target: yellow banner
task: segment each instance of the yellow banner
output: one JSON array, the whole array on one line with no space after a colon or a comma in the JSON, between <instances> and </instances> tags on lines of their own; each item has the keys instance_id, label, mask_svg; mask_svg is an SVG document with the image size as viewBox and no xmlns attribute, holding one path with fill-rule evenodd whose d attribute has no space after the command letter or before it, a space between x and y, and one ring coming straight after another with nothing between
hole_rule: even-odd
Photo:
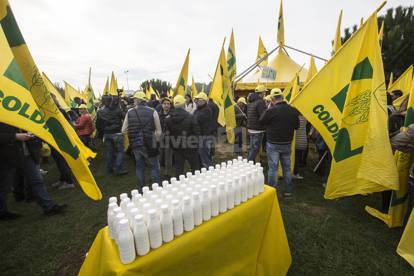
<instances>
[{"instance_id":1,"label":"yellow banner","mask_svg":"<svg viewBox=\"0 0 414 276\"><path fill-rule=\"evenodd\" d=\"M180 95L185 96L186 91L187 87L188 73L189 62L190 50L190 48L187 53L187 55L182 68L178 79L177 82L175 90L175 95Z\"/></svg>"}]
</instances>

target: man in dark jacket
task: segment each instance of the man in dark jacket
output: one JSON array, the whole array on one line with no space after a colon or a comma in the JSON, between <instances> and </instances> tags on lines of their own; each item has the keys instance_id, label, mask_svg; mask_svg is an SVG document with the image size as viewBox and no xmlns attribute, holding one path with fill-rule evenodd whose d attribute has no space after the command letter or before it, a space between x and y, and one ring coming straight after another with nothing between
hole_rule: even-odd
<instances>
[{"instance_id":1,"label":"man in dark jacket","mask_svg":"<svg viewBox=\"0 0 414 276\"><path fill-rule=\"evenodd\" d=\"M174 96L174 109L166 119L166 123L168 139L173 150L175 160L176 176L184 174L184 165L186 160L188 162L193 172L200 169L198 154L198 137L200 134L200 129L196 121L195 117L185 110L185 99L180 95Z\"/></svg>"},{"instance_id":2,"label":"man in dark jacket","mask_svg":"<svg viewBox=\"0 0 414 276\"><path fill-rule=\"evenodd\" d=\"M204 92L200 92L195 98L197 108L194 113L194 117L195 117L200 129L201 135L199 139L199 155L201 162L201 167L207 168L212 165L211 150L213 142L212 130L211 128L213 124L213 115L211 110L208 104L208 97Z\"/></svg>"},{"instance_id":3,"label":"man in dark jacket","mask_svg":"<svg viewBox=\"0 0 414 276\"><path fill-rule=\"evenodd\" d=\"M39 151L41 142L31 134L19 131L17 128L1 123L0 124L0 151L2 155L0 162L0 220L9 220L16 219L19 215L9 212L7 208L6 200L7 194L16 178L16 173L19 168L22 170L27 185L31 187L34 196L38 204L43 210L44 214L49 216L62 213L67 205L57 205L50 199L41 174L37 165L36 160L40 155Z\"/></svg>"},{"instance_id":4,"label":"man in dark jacket","mask_svg":"<svg viewBox=\"0 0 414 276\"><path fill-rule=\"evenodd\" d=\"M166 134L167 130L167 120L170 116L172 111L172 102L170 98L166 97L161 99L161 104L162 108L158 113L162 131L160 142L160 162L162 166L164 166L164 180L170 180L172 173L172 159L173 153L172 149L169 144L168 137Z\"/></svg>"},{"instance_id":5,"label":"man in dark jacket","mask_svg":"<svg viewBox=\"0 0 414 276\"><path fill-rule=\"evenodd\" d=\"M134 155L136 163L136 172L140 188L146 185L145 180L145 162L149 163L151 168L151 177L153 183L160 183L159 153L158 142L162 132L158 114L154 109L147 106L147 101L145 93L141 91L139 91L134 94L135 107L128 110L122 128L122 132L128 134L129 144Z\"/></svg>"},{"instance_id":6,"label":"man in dark jacket","mask_svg":"<svg viewBox=\"0 0 414 276\"><path fill-rule=\"evenodd\" d=\"M300 124L298 111L290 106L284 101L283 94L280 92L272 95L272 107L267 110L262 115L259 120L260 124L266 127L267 140L266 149L269 167L268 174L268 184L274 187L278 188L277 183L277 176L279 160L280 158L283 173L283 177L285 188L284 196L291 196L292 190L292 186L291 181L292 177L291 172L291 145L294 135L294 131L299 128Z\"/></svg>"},{"instance_id":7,"label":"man in dark jacket","mask_svg":"<svg viewBox=\"0 0 414 276\"><path fill-rule=\"evenodd\" d=\"M121 132L122 122L124 115L116 101L112 101L111 96L103 96L102 100L105 107L97 112L96 128L103 136L104 142L107 148L107 172L111 174L114 173L119 176L128 173L123 169L124 155L125 157L124 148L124 138Z\"/></svg>"},{"instance_id":8,"label":"man in dark jacket","mask_svg":"<svg viewBox=\"0 0 414 276\"><path fill-rule=\"evenodd\" d=\"M264 133L265 133L263 126L260 125L259 120L261 116L266 110L266 105L263 99L263 94L268 90L262 85L258 85L255 90L255 93L249 95L249 101L247 105L247 129L250 140L250 144L249 148L248 159L250 161L255 161L256 157L259 152L262 142Z\"/></svg>"},{"instance_id":9,"label":"man in dark jacket","mask_svg":"<svg viewBox=\"0 0 414 276\"><path fill-rule=\"evenodd\" d=\"M246 115L246 100L244 97L240 97L237 101L237 103L234 108L235 110L236 123L236 127L234 130L235 139L234 148L234 153L237 154L242 154L243 146L243 129L246 125L247 116Z\"/></svg>"}]
</instances>

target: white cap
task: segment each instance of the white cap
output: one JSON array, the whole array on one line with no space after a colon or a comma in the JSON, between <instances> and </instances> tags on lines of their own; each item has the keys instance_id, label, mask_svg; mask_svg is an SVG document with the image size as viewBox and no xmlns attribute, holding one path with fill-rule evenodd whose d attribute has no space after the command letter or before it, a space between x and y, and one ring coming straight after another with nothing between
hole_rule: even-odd
<instances>
[{"instance_id":1,"label":"white cap","mask_svg":"<svg viewBox=\"0 0 414 276\"><path fill-rule=\"evenodd\" d=\"M128 197L127 193L124 193L120 194L120 199L123 200L124 198L128 198Z\"/></svg>"},{"instance_id":2,"label":"white cap","mask_svg":"<svg viewBox=\"0 0 414 276\"><path fill-rule=\"evenodd\" d=\"M117 203L117 197L110 197L109 199L109 203Z\"/></svg>"},{"instance_id":3,"label":"white cap","mask_svg":"<svg viewBox=\"0 0 414 276\"><path fill-rule=\"evenodd\" d=\"M152 186L152 190L155 191L157 187L159 187L158 183L153 183Z\"/></svg>"},{"instance_id":4,"label":"white cap","mask_svg":"<svg viewBox=\"0 0 414 276\"><path fill-rule=\"evenodd\" d=\"M128 219L121 219L119 223L120 227L121 230L128 229L130 227Z\"/></svg>"},{"instance_id":5,"label":"white cap","mask_svg":"<svg viewBox=\"0 0 414 276\"><path fill-rule=\"evenodd\" d=\"M139 194L139 191L137 189L133 189L131 192L131 196L133 197L138 194Z\"/></svg>"}]
</instances>

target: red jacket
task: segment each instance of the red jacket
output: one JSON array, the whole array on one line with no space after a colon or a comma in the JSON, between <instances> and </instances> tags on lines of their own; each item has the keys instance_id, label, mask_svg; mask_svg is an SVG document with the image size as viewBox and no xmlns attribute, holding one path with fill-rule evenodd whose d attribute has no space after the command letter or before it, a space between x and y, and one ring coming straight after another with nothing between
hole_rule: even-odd
<instances>
[{"instance_id":1,"label":"red jacket","mask_svg":"<svg viewBox=\"0 0 414 276\"><path fill-rule=\"evenodd\" d=\"M88 114L83 114L85 115L81 115L76 121L76 126L77 134L80 136L90 136L94 132L94 128L91 116Z\"/></svg>"}]
</instances>

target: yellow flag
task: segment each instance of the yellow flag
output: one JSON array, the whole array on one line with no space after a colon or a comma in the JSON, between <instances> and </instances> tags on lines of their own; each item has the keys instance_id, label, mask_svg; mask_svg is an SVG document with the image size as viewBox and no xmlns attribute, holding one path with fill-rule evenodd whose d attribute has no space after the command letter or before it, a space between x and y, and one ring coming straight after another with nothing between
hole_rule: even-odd
<instances>
[{"instance_id":1,"label":"yellow flag","mask_svg":"<svg viewBox=\"0 0 414 276\"><path fill-rule=\"evenodd\" d=\"M413 65L411 65L399 78L388 87L388 92L391 93L396 90L401 90L403 94L402 96L396 99L393 103L394 107L397 109L399 109L406 98L409 94L410 93L411 85L413 77Z\"/></svg>"},{"instance_id":2,"label":"yellow flag","mask_svg":"<svg viewBox=\"0 0 414 276\"><path fill-rule=\"evenodd\" d=\"M56 98L56 99L63 110L68 111L70 110L70 108L63 97L50 80L43 71L42 76L42 77L47 88L49 92L55 96Z\"/></svg>"},{"instance_id":3,"label":"yellow flag","mask_svg":"<svg viewBox=\"0 0 414 276\"><path fill-rule=\"evenodd\" d=\"M312 78L315 74L316 75L318 71L317 70L315 63L314 57L312 55L310 59L310 64L307 75L306 74L305 84L309 82Z\"/></svg>"},{"instance_id":4,"label":"yellow flag","mask_svg":"<svg viewBox=\"0 0 414 276\"><path fill-rule=\"evenodd\" d=\"M397 248L397 253L402 257L414 268L414 212L412 211L411 210L411 214L403 233L400 241Z\"/></svg>"},{"instance_id":5,"label":"yellow flag","mask_svg":"<svg viewBox=\"0 0 414 276\"><path fill-rule=\"evenodd\" d=\"M168 92L168 95L171 99L174 95L174 90L170 88Z\"/></svg>"},{"instance_id":6,"label":"yellow flag","mask_svg":"<svg viewBox=\"0 0 414 276\"><path fill-rule=\"evenodd\" d=\"M105 86L103 91L103 95L110 95L109 84L109 78L107 78Z\"/></svg>"},{"instance_id":7,"label":"yellow flag","mask_svg":"<svg viewBox=\"0 0 414 276\"><path fill-rule=\"evenodd\" d=\"M393 82L393 71L392 73L391 71L390 76L389 82L387 90L389 93L390 90L388 89L392 86Z\"/></svg>"},{"instance_id":8,"label":"yellow flag","mask_svg":"<svg viewBox=\"0 0 414 276\"><path fill-rule=\"evenodd\" d=\"M328 146L333 156L330 174L324 197L330 199L358 194L365 194L398 188L398 173L393 157L387 131L387 116L385 84L381 50L378 41L378 30L376 13L374 13L360 29L341 47L335 55L302 90L291 102L320 133Z\"/></svg>"},{"instance_id":9,"label":"yellow flag","mask_svg":"<svg viewBox=\"0 0 414 276\"><path fill-rule=\"evenodd\" d=\"M198 95L197 89L194 81L194 77L192 77L192 82L191 91L191 95L193 99Z\"/></svg>"},{"instance_id":10,"label":"yellow flag","mask_svg":"<svg viewBox=\"0 0 414 276\"><path fill-rule=\"evenodd\" d=\"M278 19L278 28L277 37L277 41L279 45L283 46L285 42L284 33L284 24L283 13L282 0L280 2L279 16Z\"/></svg>"},{"instance_id":11,"label":"yellow flag","mask_svg":"<svg viewBox=\"0 0 414 276\"><path fill-rule=\"evenodd\" d=\"M112 70L111 79L109 91L110 95L114 96L118 96L118 90L117 92L118 88L117 81L115 77L114 73Z\"/></svg>"},{"instance_id":12,"label":"yellow flag","mask_svg":"<svg viewBox=\"0 0 414 276\"><path fill-rule=\"evenodd\" d=\"M261 36L259 36L259 40L257 56L256 61L257 62L267 55L268 54L266 49L262 41ZM268 58L266 57L267 58L263 59L259 65L260 66L267 66L268 62Z\"/></svg>"},{"instance_id":13,"label":"yellow flag","mask_svg":"<svg viewBox=\"0 0 414 276\"><path fill-rule=\"evenodd\" d=\"M383 39L384 35L384 21L383 19L379 33L379 37L380 45L382 46Z\"/></svg>"},{"instance_id":14,"label":"yellow flag","mask_svg":"<svg viewBox=\"0 0 414 276\"><path fill-rule=\"evenodd\" d=\"M75 100L75 98L78 98L84 100L84 95L81 94L78 90L68 83L69 82L64 81L65 87L65 99L67 102L69 98L69 106L72 108L77 108L78 105L77 104Z\"/></svg>"},{"instance_id":15,"label":"yellow flag","mask_svg":"<svg viewBox=\"0 0 414 276\"><path fill-rule=\"evenodd\" d=\"M399 189L396 191L392 191L392 194L389 209L387 214L383 213L376 209L367 206L366 211L375 217L381 220L389 226L390 228L403 226L403 222L408 209L408 190L409 170L414 160L414 154L396 151L394 155L399 175ZM413 82L407 106L407 111L404 123L404 128L407 129L409 125L414 123L414 84Z\"/></svg>"},{"instance_id":16,"label":"yellow flag","mask_svg":"<svg viewBox=\"0 0 414 276\"><path fill-rule=\"evenodd\" d=\"M342 46L341 35L341 25L342 15L343 11L341 9L340 14L338 20L335 37L334 39L333 46L332 55L336 53L341 47Z\"/></svg>"},{"instance_id":17,"label":"yellow flag","mask_svg":"<svg viewBox=\"0 0 414 276\"><path fill-rule=\"evenodd\" d=\"M85 89L85 94L87 98L86 104L88 113L91 115L92 119L95 119L96 117L96 112L94 104L95 97L93 89L91 83L91 69L90 67L89 72L88 83Z\"/></svg>"},{"instance_id":18,"label":"yellow flag","mask_svg":"<svg viewBox=\"0 0 414 276\"><path fill-rule=\"evenodd\" d=\"M210 93L210 98L218 105L219 109L218 123L221 125L226 127L227 137L229 143L234 143L234 129L236 125L234 106L234 101L231 88L226 59L224 49L222 46L219 58L218 64Z\"/></svg>"},{"instance_id":19,"label":"yellow flag","mask_svg":"<svg viewBox=\"0 0 414 276\"><path fill-rule=\"evenodd\" d=\"M1 99L0 110L0 121L31 132L35 135L49 144L62 154L85 193L94 200L102 199L102 195L88 167L88 158L96 155L82 144L76 133L56 106L30 53L17 24L8 2L4 0L0 0L0 50L2 54L0 61L0 95Z\"/></svg>"},{"instance_id":20,"label":"yellow flag","mask_svg":"<svg viewBox=\"0 0 414 276\"><path fill-rule=\"evenodd\" d=\"M231 83L232 83L237 74L236 63L236 55L234 37L234 33L232 29L231 36L228 50L227 59L227 63L229 78Z\"/></svg>"},{"instance_id":21,"label":"yellow flag","mask_svg":"<svg viewBox=\"0 0 414 276\"><path fill-rule=\"evenodd\" d=\"M179 76L177 82L175 90L175 95L180 95L185 96L186 90L187 88L188 72L189 63L190 49L189 49Z\"/></svg>"}]
</instances>

